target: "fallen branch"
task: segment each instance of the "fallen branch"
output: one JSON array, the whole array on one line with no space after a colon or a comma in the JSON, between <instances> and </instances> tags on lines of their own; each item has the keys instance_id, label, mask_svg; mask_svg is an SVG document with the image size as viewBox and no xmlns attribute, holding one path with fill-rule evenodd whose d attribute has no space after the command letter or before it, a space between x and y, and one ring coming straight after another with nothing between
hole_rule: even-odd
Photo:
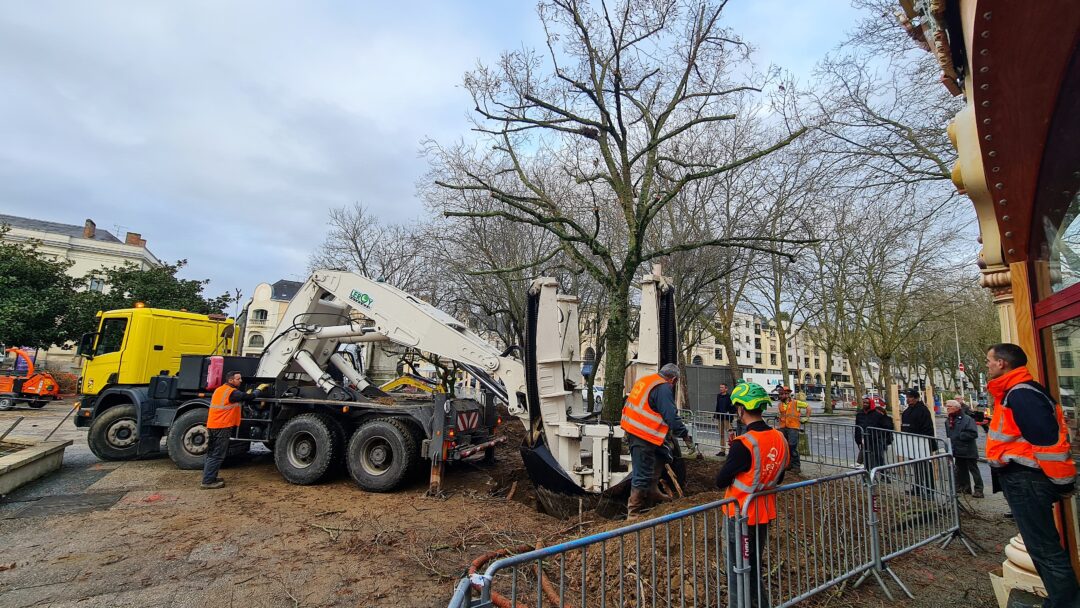
<instances>
[{"instance_id":1,"label":"fallen branch","mask_svg":"<svg viewBox=\"0 0 1080 608\"><path fill-rule=\"evenodd\" d=\"M361 529L353 528L341 528L319 525L321 524L309 523L309 526L320 529L327 533L331 542L336 541L342 532L356 532L361 531Z\"/></svg>"},{"instance_id":2,"label":"fallen branch","mask_svg":"<svg viewBox=\"0 0 1080 608\"><path fill-rule=\"evenodd\" d=\"M517 487L517 481L514 481L511 486L509 492L507 493L506 500L508 501L512 500L513 497Z\"/></svg>"},{"instance_id":3,"label":"fallen branch","mask_svg":"<svg viewBox=\"0 0 1080 608\"><path fill-rule=\"evenodd\" d=\"M670 477L671 482L675 489L679 498L683 498L684 494L677 480L677 477L672 469L669 464L665 464L665 468Z\"/></svg>"}]
</instances>

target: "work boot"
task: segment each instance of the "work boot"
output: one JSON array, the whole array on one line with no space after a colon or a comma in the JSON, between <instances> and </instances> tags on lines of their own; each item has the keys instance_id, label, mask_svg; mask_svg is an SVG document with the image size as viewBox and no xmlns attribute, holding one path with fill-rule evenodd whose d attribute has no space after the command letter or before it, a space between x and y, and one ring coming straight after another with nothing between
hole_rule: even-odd
<instances>
[{"instance_id":1,"label":"work boot","mask_svg":"<svg viewBox=\"0 0 1080 608\"><path fill-rule=\"evenodd\" d=\"M672 496L660 490L657 485L653 485L648 491L646 495L646 499L654 504L669 502L674 499Z\"/></svg>"},{"instance_id":2,"label":"work boot","mask_svg":"<svg viewBox=\"0 0 1080 608\"><path fill-rule=\"evenodd\" d=\"M219 489L224 487L225 483L223 480L217 479L215 481L208 483L202 483L200 487L205 490L208 489Z\"/></svg>"},{"instance_id":3,"label":"work boot","mask_svg":"<svg viewBox=\"0 0 1080 608\"><path fill-rule=\"evenodd\" d=\"M984 494L982 489L976 489L973 494L972 493L973 498L984 498Z\"/></svg>"},{"instance_id":4,"label":"work boot","mask_svg":"<svg viewBox=\"0 0 1080 608\"><path fill-rule=\"evenodd\" d=\"M647 507L647 491L636 488L632 488L627 505L627 521L631 521L641 517Z\"/></svg>"}]
</instances>

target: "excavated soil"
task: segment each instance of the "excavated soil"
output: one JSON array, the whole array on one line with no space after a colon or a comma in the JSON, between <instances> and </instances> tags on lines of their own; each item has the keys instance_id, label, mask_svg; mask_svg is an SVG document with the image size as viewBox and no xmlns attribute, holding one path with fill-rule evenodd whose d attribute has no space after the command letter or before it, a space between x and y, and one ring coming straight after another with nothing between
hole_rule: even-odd
<instances>
[{"instance_id":1,"label":"excavated soil","mask_svg":"<svg viewBox=\"0 0 1080 608\"><path fill-rule=\"evenodd\" d=\"M623 525L586 514L563 521L538 512L535 490L526 478L516 447L521 434L515 425L506 425L510 440L499 451L495 465L458 464L446 471L443 497L426 497L426 478L392 494L365 493L345 478L317 486L292 486L280 478L267 451L257 452L221 471L227 487L216 491L199 490L199 472L179 470L166 458L120 463L100 463L85 448L85 433L62 421L66 403L40 410L0 412L0 431L19 414L28 417L14 436L42 436L60 423L59 437L74 439L61 472L0 498L0 607L30 606L445 606L455 585L473 559L492 550L557 542ZM960 547L922 549L893 563L917 599L893 604L869 584L861 589L825 592L806 604L817 606L983 606L992 602L986 573L1001 562L1003 545L1016 530L1010 521L972 518L968 530L988 551L972 559ZM689 461L685 498L657 508L656 515L721 498L711 487L718 460ZM699 573L672 571L664 584L689 591L695 582L705 584ZM600 582L589 578L589 605L597 605ZM580 570L580 556L567 556L566 571ZM631 564L641 572L648 564Z\"/></svg>"}]
</instances>

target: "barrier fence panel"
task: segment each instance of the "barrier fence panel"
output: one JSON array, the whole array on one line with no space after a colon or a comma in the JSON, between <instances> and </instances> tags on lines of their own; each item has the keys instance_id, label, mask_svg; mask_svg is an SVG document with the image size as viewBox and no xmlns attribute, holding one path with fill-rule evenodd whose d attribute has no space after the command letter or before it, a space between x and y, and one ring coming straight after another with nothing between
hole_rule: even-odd
<instances>
[{"instance_id":1,"label":"barrier fence panel","mask_svg":"<svg viewBox=\"0 0 1080 608\"><path fill-rule=\"evenodd\" d=\"M766 526L753 526L742 520L743 534L738 545L744 548L740 560L743 583L737 587L747 592L741 597L741 606L790 606L842 581L872 569L875 563L870 541L869 475L864 471L852 471L823 478L787 485L755 495L760 502L756 506L749 501L743 508L744 517L771 497L775 502L777 518Z\"/></svg>"},{"instance_id":2,"label":"barrier fence panel","mask_svg":"<svg viewBox=\"0 0 1080 608\"><path fill-rule=\"evenodd\" d=\"M462 600L456 594L454 607L573 605L583 607L622 606L728 607L726 524L723 507L732 500L715 502L572 541L498 560L492 563L483 575L473 577L471 582L479 587L479 602L468 603L467 589Z\"/></svg>"},{"instance_id":3,"label":"barrier fence panel","mask_svg":"<svg viewBox=\"0 0 1080 608\"><path fill-rule=\"evenodd\" d=\"M858 461L859 450L854 440L855 431L856 427L852 424L841 422L811 420L804 423L803 428L806 438L806 453L801 453L801 461L848 469L859 469L863 466Z\"/></svg>"},{"instance_id":4,"label":"barrier fence panel","mask_svg":"<svg viewBox=\"0 0 1080 608\"><path fill-rule=\"evenodd\" d=\"M889 561L930 543L941 541L943 547L957 537L974 556L975 552L960 533L952 453L930 454L935 448L949 450L948 441L903 433L881 432L879 438L899 445L894 457L926 451L925 457L789 484L753 496L774 501L777 517L766 526L749 526L747 519L751 503L741 506L740 520L724 514L724 506L734 506L731 500L718 501L493 562L484 574L460 581L449 608L486 608L490 606L613 606L712 607L729 606L791 606L823 590L860 574L856 587L872 575L891 601L892 595L880 574L885 571L910 598L911 593L889 566ZM818 432L818 437L827 437L832 430ZM839 455L832 462L845 462Z\"/></svg>"}]
</instances>

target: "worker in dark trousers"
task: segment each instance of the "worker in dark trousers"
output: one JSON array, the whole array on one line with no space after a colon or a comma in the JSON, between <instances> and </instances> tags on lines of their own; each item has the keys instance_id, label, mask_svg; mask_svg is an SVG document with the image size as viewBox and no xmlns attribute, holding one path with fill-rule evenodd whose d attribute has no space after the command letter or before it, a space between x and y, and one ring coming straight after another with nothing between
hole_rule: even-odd
<instances>
[{"instance_id":1,"label":"worker in dark trousers","mask_svg":"<svg viewBox=\"0 0 1080 608\"><path fill-rule=\"evenodd\" d=\"M730 421L735 412L729 393L729 386L725 383L720 383L715 406L715 417L718 423L718 427L720 446L717 456L724 456L729 442Z\"/></svg>"},{"instance_id":2,"label":"worker in dark trousers","mask_svg":"<svg viewBox=\"0 0 1080 608\"><path fill-rule=\"evenodd\" d=\"M229 443L241 421L241 404L258 398L260 391L245 393L238 390L242 383L242 374L237 371L228 371L225 377L225 382L213 392L206 425L209 438L204 464L201 489L218 489L224 487L224 481L216 477L227 453Z\"/></svg>"},{"instance_id":3,"label":"worker in dark trousers","mask_svg":"<svg viewBox=\"0 0 1080 608\"><path fill-rule=\"evenodd\" d=\"M728 457L716 478L717 488L726 489L725 499L732 498L736 501L722 507L727 519L725 524L727 529L729 606L743 605L735 603L742 594L749 593L751 607L766 608L769 604L768 591L760 579L761 569L759 547L767 545L769 523L777 517L775 493L758 498L751 495L773 488L782 482L790 459L788 442L781 432L770 427L762 418L762 413L772 401L768 394L759 384L743 382L736 385L731 394L739 418L746 426L747 431L732 442ZM737 551L742 551L743 562L750 569L750 584L748 589L744 589L735 570ZM748 536L746 542L739 546L737 532L738 516L746 513Z\"/></svg>"},{"instance_id":4,"label":"worker in dark trousers","mask_svg":"<svg viewBox=\"0 0 1080 608\"><path fill-rule=\"evenodd\" d=\"M1004 343L991 346L986 355L989 379L987 389L993 398L993 412L987 437L986 456L991 468L994 491L1003 491L1027 550L1048 594L1047 608L1074 608L1080 605L1080 592L1070 558L1055 524L1054 506L1074 492L1076 469L1071 453L1068 429L1060 406L1043 386L1036 382L1025 366L1028 360L1025 352L1016 344Z\"/></svg>"},{"instance_id":5,"label":"worker in dark trousers","mask_svg":"<svg viewBox=\"0 0 1080 608\"><path fill-rule=\"evenodd\" d=\"M631 455L631 491L627 506L629 520L637 518L653 503L670 500L670 497L660 492L657 486L661 467L672 458L670 452L664 445L668 435L683 439L688 448L693 445L689 432L679 417L676 409L675 388L679 378L679 369L676 364L670 363L664 365L657 374L648 375L636 381L627 397L622 412L620 426L627 434L627 442Z\"/></svg>"}]
</instances>

